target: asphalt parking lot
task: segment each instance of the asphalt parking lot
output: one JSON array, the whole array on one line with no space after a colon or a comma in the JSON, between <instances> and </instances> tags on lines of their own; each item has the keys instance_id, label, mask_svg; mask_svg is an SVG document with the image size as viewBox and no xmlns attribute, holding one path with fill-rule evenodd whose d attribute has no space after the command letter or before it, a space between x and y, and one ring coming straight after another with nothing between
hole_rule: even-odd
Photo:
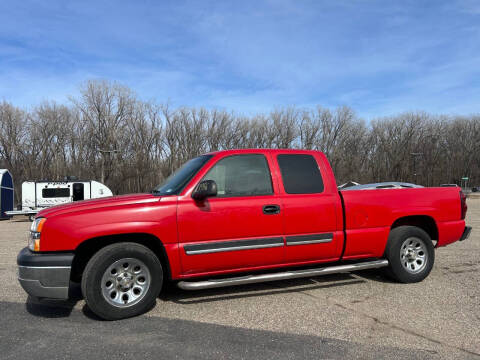
<instances>
[{"instance_id":1,"label":"asphalt parking lot","mask_svg":"<svg viewBox=\"0 0 480 360\"><path fill-rule=\"evenodd\" d=\"M277 358L325 358L332 359L355 358L391 358L406 359L439 358L480 359L480 199L468 199L469 211L467 221L473 228L470 239L437 250L435 266L429 277L421 283L407 285L394 283L377 271L360 272L349 275L339 275L193 292L187 292L171 287L158 299L156 307L146 315L116 322L99 321L86 307L78 291L73 300L66 302L40 302L27 296L16 280L16 255L26 244L26 232L30 224L22 218L0 222L0 280L2 284L0 295L0 346L2 359L56 359L73 358L77 359L113 357L145 359L181 358Z\"/></svg>"}]
</instances>

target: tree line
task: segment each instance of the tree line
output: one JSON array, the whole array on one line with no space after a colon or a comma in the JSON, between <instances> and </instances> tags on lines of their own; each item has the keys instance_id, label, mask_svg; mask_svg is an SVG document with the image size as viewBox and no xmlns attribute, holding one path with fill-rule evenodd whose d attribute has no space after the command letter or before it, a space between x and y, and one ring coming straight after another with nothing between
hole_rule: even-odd
<instances>
[{"instance_id":1,"label":"tree line","mask_svg":"<svg viewBox=\"0 0 480 360\"><path fill-rule=\"evenodd\" d=\"M236 148L303 148L323 151L330 160L339 184L351 180L362 183L386 181L414 182L426 186L434 186L446 183L460 183L462 177L469 177L469 184L480 185L480 115L467 116L437 115L420 112L411 112L373 119L367 122L356 115L353 109L343 106L333 109L321 107L306 109L291 107L278 108L268 113L245 116L223 110L188 107L173 108L167 104L141 100L127 87L116 83L95 80L83 83L77 96L71 97L67 104L45 102L29 110L21 108L6 101L0 102L0 168L8 168L13 175L17 190L23 181L35 179L64 180L66 176L74 176L79 179L94 179L105 183L116 194L149 191L183 163L194 156L216 150ZM16 204L20 200L16 191Z\"/></svg>"}]
</instances>

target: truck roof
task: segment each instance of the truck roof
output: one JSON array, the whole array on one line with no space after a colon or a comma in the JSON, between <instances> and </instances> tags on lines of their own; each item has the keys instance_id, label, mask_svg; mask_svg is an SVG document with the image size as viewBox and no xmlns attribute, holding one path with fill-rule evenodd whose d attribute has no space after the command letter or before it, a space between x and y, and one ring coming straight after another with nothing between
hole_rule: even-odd
<instances>
[{"instance_id":1,"label":"truck roof","mask_svg":"<svg viewBox=\"0 0 480 360\"><path fill-rule=\"evenodd\" d=\"M249 148L245 149L238 149L222 150L206 153L212 155L223 153L221 154L233 154L252 153L256 153L260 152L265 153L316 153L324 154L320 151L316 150L294 149L283 149L263 148Z\"/></svg>"}]
</instances>

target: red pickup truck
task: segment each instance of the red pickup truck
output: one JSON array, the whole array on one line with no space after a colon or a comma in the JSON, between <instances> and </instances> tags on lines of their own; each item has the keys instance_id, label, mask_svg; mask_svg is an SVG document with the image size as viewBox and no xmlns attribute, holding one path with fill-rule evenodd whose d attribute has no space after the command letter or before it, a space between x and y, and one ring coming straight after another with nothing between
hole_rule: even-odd
<instances>
[{"instance_id":1,"label":"red pickup truck","mask_svg":"<svg viewBox=\"0 0 480 360\"><path fill-rule=\"evenodd\" d=\"M192 290L265 281L270 281L385 267L392 278L405 283L422 281L430 272L434 262L434 248L468 238L471 228L465 226L466 204L465 195L456 187L338 191L332 170L324 154L319 151L252 149L221 151L200 156L189 161L151 193L120 196L84 201L50 208L40 212L31 226L29 245L18 254L19 281L28 294L42 298L68 298L70 282L80 282L84 298L92 311L104 319L119 319L140 314L153 307L166 279L175 281L180 288Z\"/></svg>"}]
</instances>

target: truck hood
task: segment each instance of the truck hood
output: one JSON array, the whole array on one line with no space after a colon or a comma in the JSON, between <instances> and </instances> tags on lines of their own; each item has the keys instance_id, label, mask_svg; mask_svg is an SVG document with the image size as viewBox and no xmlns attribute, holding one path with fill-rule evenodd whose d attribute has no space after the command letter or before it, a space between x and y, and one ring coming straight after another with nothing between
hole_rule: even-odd
<instances>
[{"instance_id":1,"label":"truck hood","mask_svg":"<svg viewBox=\"0 0 480 360\"><path fill-rule=\"evenodd\" d=\"M150 194L128 194L130 195L113 196L89 200L85 200L67 204L55 206L42 210L37 215L37 217L46 217L46 218L62 214L74 212L101 208L106 207L130 205L133 204L150 202L159 201L161 197Z\"/></svg>"}]
</instances>

